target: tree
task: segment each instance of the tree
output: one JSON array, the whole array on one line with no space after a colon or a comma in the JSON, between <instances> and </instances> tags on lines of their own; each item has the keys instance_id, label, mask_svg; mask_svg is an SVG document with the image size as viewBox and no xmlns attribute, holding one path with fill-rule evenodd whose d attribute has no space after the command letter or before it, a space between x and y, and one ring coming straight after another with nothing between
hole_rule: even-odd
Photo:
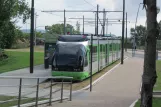
<instances>
[{"instance_id":1,"label":"tree","mask_svg":"<svg viewBox=\"0 0 161 107\"><path fill-rule=\"evenodd\" d=\"M24 23L30 16L30 10L27 3L23 0L0 0L0 47L6 48L10 48L15 39L16 36L15 35L16 33L15 32L17 28L15 25L16 20L17 18L21 19L22 18Z\"/></svg>"},{"instance_id":2,"label":"tree","mask_svg":"<svg viewBox=\"0 0 161 107\"><path fill-rule=\"evenodd\" d=\"M131 27L131 31L130 29L132 37L131 38L135 36L136 45L138 46L142 46L145 45L145 41L146 29L144 26L140 25L141 26L136 26L136 29L132 28Z\"/></svg>"},{"instance_id":3,"label":"tree","mask_svg":"<svg viewBox=\"0 0 161 107\"><path fill-rule=\"evenodd\" d=\"M36 32L36 37L38 38L42 38L43 36L44 35L40 32Z\"/></svg>"},{"instance_id":4,"label":"tree","mask_svg":"<svg viewBox=\"0 0 161 107\"><path fill-rule=\"evenodd\" d=\"M61 34L63 34L63 26L64 28L63 24L53 24L52 26L48 26L46 29L48 33Z\"/></svg>"},{"instance_id":5,"label":"tree","mask_svg":"<svg viewBox=\"0 0 161 107\"><path fill-rule=\"evenodd\" d=\"M161 20L158 24L159 31L159 35L158 39L161 40Z\"/></svg>"},{"instance_id":6,"label":"tree","mask_svg":"<svg viewBox=\"0 0 161 107\"><path fill-rule=\"evenodd\" d=\"M76 32L74 33L80 33L80 24L77 20L76 27Z\"/></svg>"},{"instance_id":7,"label":"tree","mask_svg":"<svg viewBox=\"0 0 161 107\"><path fill-rule=\"evenodd\" d=\"M64 24L54 24L51 26L47 26L46 29L48 33L59 34L64 34ZM66 24L66 32L77 33L76 32L76 31L72 25L68 24ZM73 32L71 32L71 31L72 31Z\"/></svg>"},{"instance_id":8,"label":"tree","mask_svg":"<svg viewBox=\"0 0 161 107\"><path fill-rule=\"evenodd\" d=\"M144 70L142 78L141 98L141 103L140 107L152 107L152 101L153 91L154 83L155 85L157 79L156 68L156 38L158 37L159 33L157 25L158 25L157 20L157 13L156 0L144 0L143 2L146 10L147 20L147 32L145 42L145 47L144 64Z\"/></svg>"}]
</instances>

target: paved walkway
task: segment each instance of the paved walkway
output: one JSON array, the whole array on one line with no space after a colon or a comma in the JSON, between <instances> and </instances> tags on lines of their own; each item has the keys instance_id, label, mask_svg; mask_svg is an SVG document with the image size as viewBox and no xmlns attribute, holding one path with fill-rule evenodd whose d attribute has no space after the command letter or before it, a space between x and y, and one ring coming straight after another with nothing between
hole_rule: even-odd
<instances>
[{"instance_id":1,"label":"paved walkway","mask_svg":"<svg viewBox=\"0 0 161 107\"><path fill-rule=\"evenodd\" d=\"M143 69L143 59L139 58L128 58L124 63L124 65L121 65L114 69L110 74L105 76L104 79L103 79L93 87L93 90L90 94L89 90L83 92L79 92L79 93L73 95L73 100L72 102L66 101L63 102L65 103L55 103L54 102L53 107L129 107L132 102L138 98L139 98L140 95L139 94L141 79L141 77Z\"/></svg>"}]
</instances>

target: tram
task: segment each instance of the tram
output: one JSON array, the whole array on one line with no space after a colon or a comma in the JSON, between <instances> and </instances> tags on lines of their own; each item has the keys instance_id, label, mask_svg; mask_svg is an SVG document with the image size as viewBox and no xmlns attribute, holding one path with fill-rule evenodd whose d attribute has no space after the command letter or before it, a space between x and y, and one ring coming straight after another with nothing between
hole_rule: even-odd
<instances>
[{"instance_id":1,"label":"tram","mask_svg":"<svg viewBox=\"0 0 161 107\"><path fill-rule=\"evenodd\" d=\"M52 76L66 76L73 77L74 80L81 81L89 77L90 76L91 68L90 64L92 63L93 66L92 67L92 74L94 74L101 71L104 68L108 66L116 61L120 59L120 43L121 43L120 39L114 38L101 37L93 36L92 55L92 62L91 61L91 50L90 52L91 46L91 36L93 35L84 36L86 35L63 35L59 36L57 41L56 46L52 59Z\"/></svg>"}]
</instances>

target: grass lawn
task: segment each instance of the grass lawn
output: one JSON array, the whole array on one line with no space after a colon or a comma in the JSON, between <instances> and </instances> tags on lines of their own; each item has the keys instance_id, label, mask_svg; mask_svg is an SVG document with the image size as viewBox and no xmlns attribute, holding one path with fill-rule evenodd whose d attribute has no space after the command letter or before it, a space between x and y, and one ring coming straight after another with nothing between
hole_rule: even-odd
<instances>
[{"instance_id":1,"label":"grass lawn","mask_svg":"<svg viewBox=\"0 0 161 107\"><path fill-rule=\"evenodd\" d=\"M161 107L161 98L153 98L153 107ZM140 107L140 100L136 103L135 107Z\"/></svg>"},{"instance_id":2,"label":"grass lawn","mask_svg":"<svg viewBox=\"0 0 161 107\"><path fill-rule=\"evenodd\" d=\"M157 76L158 76L156 84L155 83L154 91L161 91L161 60L157 60L159 61L156 61L156 66ZM161 98L153 98L153 107L161 107ZM140 107L140 100L136 103L135 107Z\"/></svg>"},{"instance_id":3,"label":"grass lawn","mask_svg":"<svg viewBox=\"0 0 161 107\"><path fill-rule=\"evenodd\" d=\"M15 70L27 67L29 67L30 55L30 53L28 52L10 51L6 51L6 53L9 57L9 58L5 60L0 62L0 73L8 72L9 71ZM42 52L35 52L34 55L34 65L39 65L44 63L44 53Z\"/></svg>"},{"instance_id":4,"label":"grass lawn","mask_svg":"<svg viewBox=\"0 0 161 107\"><path fill-rule=\"evenodd\" d=\"M7 107L16 106L18 104L18 100L13 98L17 98L16 97L8 96L0 96L0 101L13 100L14 99L14 101L9 101L5 103L0 103L0 107ZM21 104L30 103L35 101L35 98L27 98L23 99L22 97L21 102ZM39 101L44 100L46 100L46 98L40 98Z\"/></svg>"},{"instance_id":5,"label":"grass lawn","mask_svg":"<svg viewBox=\"0 0 161 107\"><path fill-rule=\"evenodd\" d=\"M156 66L157 76L158 76L157 81L154 88L154 91L161 91L161 60L159 60L156 62Z\"/></svg>"},{"instance_id":6,"label":"grass lawn","mask_svg":"<svg viewBox=\"0 0 161 107\"><path fill-rule=\"evenodd\" d=\"M28 48L16 49L4 49L7 51L14 51L25 52L29 52L30 50L29 46ZM37 52L44 52L44 46L34 46L34 51Z\"/></svg>"}]
</instances>

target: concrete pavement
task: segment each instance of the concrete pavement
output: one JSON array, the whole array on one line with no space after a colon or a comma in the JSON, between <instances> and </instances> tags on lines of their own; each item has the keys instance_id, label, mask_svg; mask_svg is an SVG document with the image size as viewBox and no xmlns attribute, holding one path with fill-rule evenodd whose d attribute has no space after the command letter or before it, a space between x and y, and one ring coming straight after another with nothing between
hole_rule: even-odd
<instances>
[{"instance_id":1,"label":"concrete pavement","mask_svg":"<svg viewBox=\"0 0 161 107\"><path fill-rule=\"evenodd\" d=\"M139 93L141 81L141 77L143 69L143 59L139 58L128 58L124 63L124 65L121 65L114 69L110 74L105 76L104 79L103 79L93 87L93 90L90 94L89 90L84 91L77 93L76 92L73 96L73 101L71 102L67 102L69 101L59 104L61 103L54 103L53 106L60 107L129 107L132 102L139 98ZM45 106L47 105L42 105Z\"/></svg>"}]
</instances>

